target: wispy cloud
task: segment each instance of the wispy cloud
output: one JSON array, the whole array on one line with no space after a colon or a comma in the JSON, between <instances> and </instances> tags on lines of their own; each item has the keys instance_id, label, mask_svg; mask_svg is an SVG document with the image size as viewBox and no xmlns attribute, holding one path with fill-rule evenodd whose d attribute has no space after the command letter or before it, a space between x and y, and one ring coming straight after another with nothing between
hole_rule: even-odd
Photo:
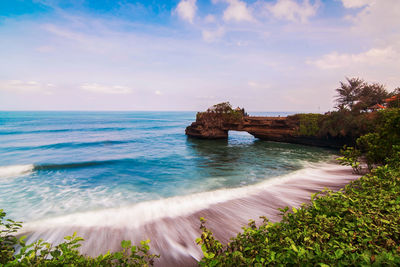
<instances>
[{"instance_id":1,"label":"wispy cloud","mask_svg":"<svg viewBox=\"0 0 400 267\"><path fill-rule=\"evenodd\" d=\"M0 90L8 91L12 92L21 93L37 93L48 94L52 94L53 92L54 85L50 83L43 83L36 81L31 81L11 80L2 80L4 81L0 81Z\"/></svg>"},{"instance_id":2,"label":"wispy cloud","mask_svg":"<svg viewBox=\"0 0 400 267\"><path fill-rule=\"evenodd\" d=\"M204 22L207 23L212 23L216 22L216 17L213 15L209 14L204 18Z\"/></svg>"},{"instance_id":3,"label":"wispy cloud","mask_svg":"<svg viewBox=\"0 0 400 267\"><path fill-rule=\"evenodd\" d=\"M294 22L299 22L303 23L307 22L309 18L315 15L320 5L319 0L315 0L314 4L310 4L310 0L304 0L300 3L295 0L279 0L273 4L271 3L266 4L266 8L274 17L279 19L286 20Z\"/></svg>"},{"instance_id":4,"label":"wispy cloud","mask_svg":"<svg viewBox=\"0 0 400 267\"><path fill-rule=\"evenodd\" d=\"M212 42L216 41L222 37L225 33L225 29L221 26L213 30L203 30L202 33L203 40L207 42Z\"/></svg>"},{"instance_id":5,"label":"wispy cloud","mask_svg":"<svg viewBox=\"0 0 400 267\"><path fill-rule=\"evenodd\" d=\"M365 6L370 4L375 1L373 0L342 0L343 6L346 8L357 8Z\"/></svg>"},{"instance_id":6,"label":"wispy cloud","mask_svg":"<svg viewBox=\"0 0 400 267\"><path fill-rule=\"evenodd\" d=\"M267 89L271 88L271 85L268 83L262 83L253 81L249 81L248 84L248 85L250 88L259 89Z\"/></svg>"},{"instance_id":7,"label":"wispy cloud","mask_svg":"<svg viewBox=\"0 0 400 267\"><path fill-rule=\"evenodd\" d=\"M316 60L308 60L307 63L312 64L322 69L329 69L346 68L350 66L354 67L356 66L361 67L366 65L370 65L387 64L390 62L400 62L400 51L396 51L393 47L387 47L385 48L373 48L365 52L354 54L350 54L334 52L327 54Z\"/></svg>"},{"instance_id":8,"label":"wispy cloud","mask_svg":"<svg viewBox=\"0 0 400 267\"><path fill-rule=\"evenodd\" d=\"M94 83L88 83L80 86L81 89L87 91L95 93L108 94L128 94L132 92L132 91L129 87L117 85L105 85Z\"/></svg>"}]
</instances>

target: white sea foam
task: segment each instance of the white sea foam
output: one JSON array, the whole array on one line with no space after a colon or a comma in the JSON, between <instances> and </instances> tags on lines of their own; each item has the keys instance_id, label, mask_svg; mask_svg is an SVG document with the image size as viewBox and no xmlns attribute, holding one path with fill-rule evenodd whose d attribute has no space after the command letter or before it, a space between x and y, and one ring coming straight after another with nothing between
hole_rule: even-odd
<instances>
[{"instance_id":1,"label":"white sea foam","mask_svg":"<svg viewBox=\"0 0 400 267\"><path fill-rule=\"evenodd\" d=\"M71 226L84 227L96 227L100 226L111 227L121 227L136 228L151 222L164 218L172 218L187 215L207 208L211 205L236 199L259 193L271 186L286 182L295 181L299 178L307 178L308 181L325 181L334 180L344 175L332 171L348 170L348 167L340 166L336 164L322 163L315 164L309 163L306 167L302 169L283 176L276 177L257 184L244 187L229 189L221 189L209 192L196 193L194 194L144 202L129 206L78 213L26 223L24 229L28 231L40 228Z\"/></svg>"},{"instance_id":2,"label":"white sea foam","mask_svg":"<svg viewBox=\"0 0 400 267\"><path fill-rule=\"evenodd\" d=\"M28 174L32 172L34 168L34 165L32 164L28 164L26 165L18 165L4 166L0 166L0 178L4 178L17 177L19 176Z\"/></svg>"}]
</instances>

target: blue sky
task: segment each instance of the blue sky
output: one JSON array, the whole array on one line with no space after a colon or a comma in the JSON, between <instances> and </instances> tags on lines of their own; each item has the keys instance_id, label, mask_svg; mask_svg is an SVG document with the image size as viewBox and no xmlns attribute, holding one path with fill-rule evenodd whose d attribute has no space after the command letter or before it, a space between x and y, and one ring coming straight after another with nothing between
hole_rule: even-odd
<instances>
[{"instance_id":1,"label":"blue sky","mask_svg":"<svg viewBox=\"0 0 400 267\"><path fill-rule=\"evenodd\" d=\"M400 0L260 0L254 1L232 0L178 0L174 1L60 0L7 0L0 3L0 110L202 110L213 104L224 101L256 111L301 111L312 112L332 110L334 90L345 77L362 77L368 81L384 83L390 91L400 84Z\"/></svg>"}]
</instances>

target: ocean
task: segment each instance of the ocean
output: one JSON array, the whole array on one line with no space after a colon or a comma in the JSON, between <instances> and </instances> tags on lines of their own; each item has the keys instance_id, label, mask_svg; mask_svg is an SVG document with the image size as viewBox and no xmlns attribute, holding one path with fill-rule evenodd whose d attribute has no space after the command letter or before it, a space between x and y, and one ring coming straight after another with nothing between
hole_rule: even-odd
<instances>
[{"instance_id":1,"label":"ocean","mask_svg":"<svg viewBox=\"0 0 400 267\"><path fill-rule=\"evenodd\" d=\"M311 194L327 187L337 190L358 176L351 175L351 168L334 163L333 158L337 151L321 148L291 144L262 141L244 132L230 131L228 140L202 140L190 138L185 135L185 127L195 120L196 112L1 112L0 113L0 209L5 209L8 218L23 222L23 227L17 235L26 235L28 244L41 238L56 245L66 236L75 232L84 239L80 252L93 256L120 249L121 240L131 240L136 244L141 240L149 239L152 253L160 254L161 258L156 262L156 266L195 266L202 256L201 248L193 241L200 236L199 217L205 217L216 237L225 242L238 233L248 220L266 216L274 222L280 219L278 208L300 205L309 201ZM285 116L290 113L267 113L250 114L260 116Z\"/></svg>"},{"instance_id":2,"label":"ocean","mask_svg":"<svg viewBox=\"0 0 400 267\"><path fill-rule=\"evenodd\" d=\"M63 216L75 213L124 207L154 200L160 200L214 190L244 187L287 174L300 169L310 162L326 161L332 154L332 150L291 144L268 142L259 140L244 132L229 132L229 140L200 140L189 138L184 134L185 127L195 120L195 112L49 112L0 112L0 208L4 209L10 218L26 222ZM287 115L287 113L259 113L256 115Z\"/></svg>"}]
</instances>

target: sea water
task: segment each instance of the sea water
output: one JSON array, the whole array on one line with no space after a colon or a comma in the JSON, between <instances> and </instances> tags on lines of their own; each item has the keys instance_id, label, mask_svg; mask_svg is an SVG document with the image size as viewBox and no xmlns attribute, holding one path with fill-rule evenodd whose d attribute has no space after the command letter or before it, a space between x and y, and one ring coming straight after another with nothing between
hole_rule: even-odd
<instances>
[{"instance_id":1,"label":"sea water","mask_svg":"<svg viewBox=\"0 0 400 267\"><path fill-rule=\"evenodd\" d=\"M0 209L4 209L10 218L27 222L63 217L79 213L95 212L113 209L117 212L133 205L143 209L156 203L163 203L167 206L174 204L170 200L180 196L196 196L200 193L214 191L221 193L236 188L241 188L256 184L300 170L309 164L328 160L335 151L325 149L291 144L262 141L244 132L229 132L229 140L200 140L186 137L184 130L195 118L195 112L4 112L0 113ZM285 116L289 113L261 113L253 115ZM185 201L182 205L186 205L189 210L191 204Z\"/></svg>"}]
</instances>

